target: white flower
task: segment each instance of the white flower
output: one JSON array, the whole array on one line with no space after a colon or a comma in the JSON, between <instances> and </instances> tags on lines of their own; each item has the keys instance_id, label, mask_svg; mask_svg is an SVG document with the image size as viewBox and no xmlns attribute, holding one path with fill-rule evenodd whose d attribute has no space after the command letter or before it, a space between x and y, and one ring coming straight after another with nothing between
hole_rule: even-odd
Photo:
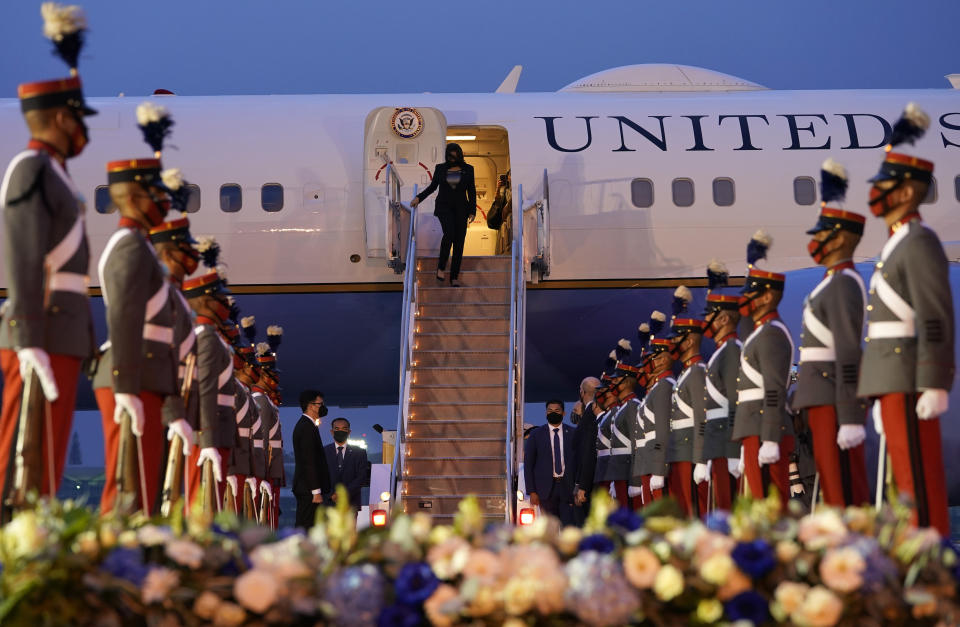
<instances>
[{"instance_id":1,"label":"white flower","mask_svg":"<svg viewBox=\"0 0 960 627\"><path fill-rule=\"evenodd\" d=\"M137 538L140 543L145 546L152 546L165 544L174 538L172 531L168 528L149 524L141 528L137 532Z\"/></svg>"},{"instance_id":2,"label":"white flower","mask_svg":"<svg viewBox=\"0 0 960 627\"><path fill-rule=\"evenodd\" d=\"M76 5L63 5L53 2L44 2L41 6L41 13L44 23L44 36L56 42L61 41L65 36L87 28L86 18L82 8Z\"/></svg>"},{"instance_id":3,"label":"white flower","mask_svg":"<svg viewBox=\"0 0 960 627\"><path fill-rule=\"evenodd\" d=\"M141 592L142 599L145 604L158 603L167 599L170 593L179 583L179 576L176 571L163 567L151 568L144 580Z\"/></svg>"},{"instance_id":4,"label":"white flower","mask_svg":"<svg viewBox=\"0 0 960 627\"><path fill-rule=\"evenodd\" d=\"M264 613L277 601L279 591L276 578L270 573L255 568L246 572L235 580L233 590L234 597L244 607L256 613Z\"/></svg>"},{"instance_id":5,"label":"white flower","mask_svg":"<svg viewBox=\"0 0 960 627\"><path fill-rule=\"evenodd\" d=\"M177 191L183 186L184 182L181 170L178 168L170 168L162 171L161 174L161 178L164 185L169 189L173 191Z\"/></svg>"},{"instance_id":6,"label":"white flower","mask_svg":"<svg viewBox=\"0 0 960 627\"><path fill-rule=\"evenodd\" d=\"M201 566L204 555L203 548L190 540L180 539L169 541L165 548L166 555L175 562L181 565L196 569Z\"/></svg>"},{"instance_id":7,"label":"white flower","mask_svg":"<svg viewBox=\"0 0 960 627\"><path fill-rule=\"evenodd\" d=\"M269 573L284 581L293 578L307 577L311 574L309 569L304 563L301 556L300 545L304 538L299 535L293 535L279 542L258 546L250 555L250 561L254 568Z\"/></svg>"},{"instance_id":8,"label":"white flower","mask_svg":"<svg viewBox=\"0 0 960 627\"><path fill-rule=\"evenodd\" d=\"M14 558L31 557L40 552L43 547L48 534L46 529L40 526L37 514L29 509L16 514L11 522L6 525L2 530L3 549L7 556Z\"/></svg>"},{"instance_id":9,"label":"white flower","mask_svg":"<svg viewBox=\"0 0 960 627\"><path fill-rule=\"evenodd\" d=\"M826 172L840 178L845 180L848 178L846 170L844 166L832 158L827 158L822 164L821 169Z\"/></svg>"},{"instance_id":10,"label":"white flower","mask_svg":"<svg viewBox=\"0 0 960 627\"><path fill-rule=\"evenodd\" d=\"M664 313L656 310L651 313L651 320L663 322L667 319Z\"/></svg>"},{"instance_id":11,"label":"white flower","mask_svg":"<svg viewBox=\"0 0 960 627\"><path fill-rule=\"evenodd\" d=\"M169 116L169 113L165 107L148 101L139 104L136 110L137 121L140 126L145 126L152 122L157 122L164 118Z\"/></svg>"}]
</instances>

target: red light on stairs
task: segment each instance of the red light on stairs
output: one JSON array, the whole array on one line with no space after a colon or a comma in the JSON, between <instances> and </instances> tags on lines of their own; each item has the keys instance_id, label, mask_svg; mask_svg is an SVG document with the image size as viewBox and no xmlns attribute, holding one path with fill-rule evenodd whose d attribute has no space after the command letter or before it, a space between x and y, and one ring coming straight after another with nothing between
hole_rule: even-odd
<instances>
[{"instance_id":1,"label":"red light on stairs","mask_svg":"<svg viewBox=\"0 0 960 627\"><path fill-rule=\"evenodd\" d=\"M379 509L373 511L371 515L371 522L372 526L377 527L382 527L386 525L387 521L387 514L385 510Z\"/></svg>"},{"instance_id":2,"label":"red light on stairs","mask_svg":"<svg viewBox=\"0 0 960 627\"><path fill-rule=\"evenodd\" d=\"M519 520L519 524L524 526L533 524L535 517L535 510L531 508L525 508L520 511Z\"/></svg>"}]
</instances>

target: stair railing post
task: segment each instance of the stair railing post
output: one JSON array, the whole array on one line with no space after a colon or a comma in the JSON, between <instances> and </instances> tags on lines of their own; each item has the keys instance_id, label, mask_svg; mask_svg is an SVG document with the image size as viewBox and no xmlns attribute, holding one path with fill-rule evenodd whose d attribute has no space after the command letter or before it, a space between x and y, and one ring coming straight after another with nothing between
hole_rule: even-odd
<instances>
[{"instance_id":1,"label":"stair railing post","mask_svg":"<svg viewBox=\"0 0 960 627\"><path fill-rule=\"evenodd\" d=\"M417 211L416 207L411 207L404 272L404 284L401 329L400 371L399 390L401 395L398 411L397 435L398 441L394 455L391 488L393 504L399 503L401 495L399 487L405 472L404 455L407 426L410 404L410 394L413 362L414 336L416 321L417 288L416 275L417 270L416 257L417 242L416 231ZM414 185L414 196L418 192Z\"/></svg>"}]
</instances>

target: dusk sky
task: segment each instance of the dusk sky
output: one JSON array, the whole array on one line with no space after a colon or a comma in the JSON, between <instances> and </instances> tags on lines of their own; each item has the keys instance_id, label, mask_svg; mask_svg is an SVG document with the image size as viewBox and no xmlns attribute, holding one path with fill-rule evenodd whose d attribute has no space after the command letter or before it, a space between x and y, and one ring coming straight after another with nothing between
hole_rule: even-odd
<instances>
[{"instance_id":1,"label":"dusk sky","mask_svg":"<svg viewBox=\"0 0 960 627\"><path fill-rule=\"evenodd\" d=\"M89 96L144 95L163 87L181 95L344 93L484 92L493 91L515 64L524 65L519 91L552 91L599 70L628 64L662 62L700 66L743 77L774 89L907 88L947 88L944 74L960 72L960 45L956 36L960 7L958 0L722 0L542 1L436 2L327 0L168 0L164 2L89 0L83 3L91 28L80 68ZM0 4L0 97L15 97L17 83L64 75L64 65L50 53L50 43L43 38L38 0L6 0Z\"/></svg>"}]
</instances>

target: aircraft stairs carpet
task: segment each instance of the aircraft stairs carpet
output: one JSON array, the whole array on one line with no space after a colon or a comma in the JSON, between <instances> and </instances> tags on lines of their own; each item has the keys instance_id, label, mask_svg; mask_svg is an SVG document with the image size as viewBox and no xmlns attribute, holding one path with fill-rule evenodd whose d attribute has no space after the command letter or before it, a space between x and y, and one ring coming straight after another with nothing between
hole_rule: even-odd
<instances>
[{"instance_id":1,"label":"aircraft stairs carpet","mask_svg":"<svg viewBox=\"0 0 960 627\"><path fill-rule=\"evenodd\" d=\"M437 257L417 258L418 307L415 322L411 393L406 440L403 447L404 465L401 500L405 513L428 512L439 523L451 523L461 498L474 494L484 515L492 522L503 522L506 511L506 430L509 358L510 286L510 256L504 256L464 257L460 275L463 287L455 288L436 280Z\"/></svg>"}]
</instances>

